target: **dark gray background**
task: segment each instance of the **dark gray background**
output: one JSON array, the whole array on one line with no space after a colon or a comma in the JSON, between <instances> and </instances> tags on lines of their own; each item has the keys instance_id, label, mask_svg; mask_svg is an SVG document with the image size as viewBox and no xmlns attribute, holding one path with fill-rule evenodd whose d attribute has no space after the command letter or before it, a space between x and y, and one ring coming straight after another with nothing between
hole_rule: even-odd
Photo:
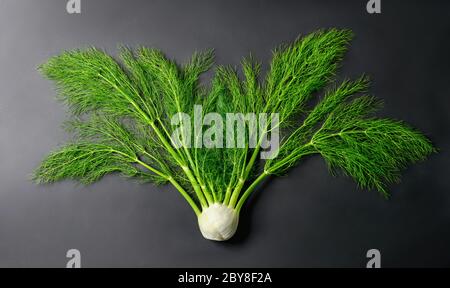
<instances>
[{"instance_id":1,"label":"dark gray background","mask_svg":"<svg viewBox=\"0 0 450 288\"><path fill-rule=\"evenodd\" d=\"M365 9L366 1L143 1L82 0L82 15L68 15L65 10L66 0L0 0L0 266L44 266L65 267L65 252L74 247L82 252L82 266L171 267L187 266L324 267L364 267L366 250L375 247L382 252L382 266L450 266L450 200L448 174L449 123L450 1L382 1L382 15L369 15ZM52 84L41 77L35 68L49 57L64 50L94 45L115 54L116 44L155 46L181 62L198 49L216 48L218 64L236 64L250 51L267 65L273 48L280 43L293 40L297 35L328 27L352 28L356 36L338 75L354 77L366 72L374 81L371 92L386 101L383 115L404 120L426 133L442 151L427 161L405 170L402 184L391 186L392 198L388 201L373 191L360 191L349 178L330 176L322 159L316 157L308 159L286 177L273 180L259 190L242 213L239 231L233 240L227 243L216 243L204 240L199 233L194 213L173 188L139 184L112 175L87 188L69 181L47 186L36 186L26 178L46 154L68 138L60 127L65 118L65 108L55 101Z\"/></svg>"}]
</instances>

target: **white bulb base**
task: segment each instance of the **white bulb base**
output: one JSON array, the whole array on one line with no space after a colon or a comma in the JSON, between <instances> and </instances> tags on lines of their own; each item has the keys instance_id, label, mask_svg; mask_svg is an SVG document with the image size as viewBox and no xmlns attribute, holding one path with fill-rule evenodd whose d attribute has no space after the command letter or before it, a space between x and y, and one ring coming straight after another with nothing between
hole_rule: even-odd
<instances>
[{"instance_id":1,"label":"white bulb base","mask_svg":"<svg viewBox=\"0 0 450 288\"><path fill-rule=\"evenodd\" d=\"M237 229L239 218L238 213L233 209L223 204L219 203L215 203L204 209L198 217L198 222L200 230L204 238L215 241L225 241L231 238L235 233Z\"/></svg>"}]
</instances>

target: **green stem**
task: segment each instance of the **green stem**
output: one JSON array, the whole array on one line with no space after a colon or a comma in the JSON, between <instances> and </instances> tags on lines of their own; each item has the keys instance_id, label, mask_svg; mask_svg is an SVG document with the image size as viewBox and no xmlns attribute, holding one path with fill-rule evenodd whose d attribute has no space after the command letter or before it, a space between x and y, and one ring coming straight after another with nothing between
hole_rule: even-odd
<instances>
[{"instance_id":1,"label":"green stem","mask_svg":"<svg viewBox=\"0 0 450 288\"><path fill-rule=\"evenodd\" d=\"M196 193L197 197L198 197L202 207L208 207L208 204L201 190L201 188L197 182L194 176L188 166L182 166L182 168L189 180L190 181L193 188Z\"/></svg>"},{"instance_id":2,"label":"green stem","mask_svg":"<svg viewBox=\"0 0 450 288\"><path fill-rule=\"evenodd\" d=\"M240 192L242 189L245 182L245 179L243 178L239 178L238 182L235 188L235 189L232 194L228 205L230 208L234 208L237 202Z\"/></svg>"},{"instance_id":3,"label":"green stem","mask_svg":"<svg viewBox=\"0 0 450 288\"><path fill-rule=\"evenodd\" d=\"M194 201L184 189L179 184L172 176L168 176L156 169L152 167L144 162L125 153L111 148L111 152L117 153L124 156L128 157L136 163L151 171L160 176L165 178L176 188L189 204L192 208L196 214L197 216L201 214L201 212L197 205Z\"/></svg>"},{"instance_id":4,"label":"green stem","mask_svg":"<svg viewBox=\"0 0 450 288\"><path fill-rule=\"evenodd\" d=\"M200 187L188 166L186 165L185 161L180 158L174 149L161 132L152 120L149 123L161 141L168 151L177 162L181 165L183 170L191 183L195 192L201 203L202 207L207 207L207 203L204 197Z\"/></svg>"},{"instance_id":5,"label":"green stem","mask_svg":"<svg viewBox=\"0 0 450 288\"><path fill-rule=\"evenodd\" d=\"M228 205L230 200L232 189L231 187L227 187L225 197L223 203L224 205Z\"/></svg>"},{"instance_id":6,"label":"green stem","mask_svg":"<svg viewBox=\"0 0 450 288\"><path fill-rule=\"evenodd\" d=\"M246 200L254 190L258 184L266 178L269 174L265 171L261 174L260 174L258 178L249 186L240 199L237 205L236 206L235 210L236 210L238 214L239 212Z\"/></svg>"},{"instance_id":7,"label":"green stem","mask_svg":"<svg viewBox=\"0 0 450 288\"><path fill-rule=\"evenodd\" d=\"M165 178L176 188L189 204L192 208L196 214L197 216L201 214L201 212L196 203L174 178L172 176L168 176L150 166L144 162L136 158L135 157L134 161L142 166L155 173ZM121 153L120 151L114 151L120 154L126 155L125 153Z\"/></svg>"},{"instance_id":8,"label":"green stem","mask_svg":"<svg viewBox=\"0 0 450 288\"><path fill-rule=\"evenodd\" d=\"M157 135L160 140L174 159L180 164L182 165L183 170L186 174L194 189L200 202L203 207L208 207L202 191L195 178L190 170L188 166L185 165L185 161L178 155L172 146L167 140L155 124L143 110L139 106L135 101L131 98L121 89L116 85L100 74L97 74L115 88L120 93L124 96L127 100L146 121L150 125Z\"/></svg>"},{"instance_id":9,"label":"green stem","mask_svg":"<svg viewBox=\"0 0 450 288\"><path fill-rule=\"evenodd\" d=\"M234 207L238 199L239 195L248 176L255 162L258 155L260 149L260 145L262 140L260 140L257 146L254 150L250 160L244 171L242 174L241 178L239 178L239 181L233 192L230 200L229 207Z\"/></svg>"},{"instance_id":10,"label":"green stem","mask_svg":"<svg viewBox=\"0 0 450 288\"><path fill-rule=\"evenodd\" d=\"M206 187L202 181L202 180L197 170L197 166L195 166L190 154L186 147L183 147L186 155L188 157L188 161L191 165L193 169L193 175L196 177L190 178L191 183L194 188L195 183L192 183L191 179L195 179L196 181L197 186L200 187L200 191L204 196L205 197L207 202L211 205L213 202L208 192ZM166 134L169 139L171 139L171 137L169 133L160 119L159 118L157 119L163 129L164 133ZM166 143L172 147L173 143L171 140L172 144L168 142ZM186 166L185 163L181 163L181 166ZM196 191L196 194L200 194L198 193L200 192ZM175 152L180 150L174 150L174 151ZM178 155L182 155L179 152ZM200 200L200 196L198 195L198 196ZM154 129L158 128L156 127L157 128L152 128ZM163 134L162 137L164 137ZM192 175L192 170L191 173Z\"/></svg>"},{"instance_id":11,"label":"green stem","mask_svg":"<svg viewBox=\"0 0 450 288\"><path fill-rule=\"evenodd\" d=\"M194 176L195 175L201 189L202 190L205 197L209 205L212 205L215 201L212 197L208 190L208 188L205 183L204 183L199 175L199 174L194 172ZM213 197L214 196L214 192L212 192Z\"/></svg>"},{"instance_id":12,"label":"green stem","mask_svg":"<svg viewBox=\"0 0 450 288\"><path fill-rule=\"evenodd\" d=\"M186 200L192 208L197 216L198 216L202 213L201 212L197 205L185 190L171 177L168 178L168 179L172 184L181 194Z\"/></svg>"}]
</instances>

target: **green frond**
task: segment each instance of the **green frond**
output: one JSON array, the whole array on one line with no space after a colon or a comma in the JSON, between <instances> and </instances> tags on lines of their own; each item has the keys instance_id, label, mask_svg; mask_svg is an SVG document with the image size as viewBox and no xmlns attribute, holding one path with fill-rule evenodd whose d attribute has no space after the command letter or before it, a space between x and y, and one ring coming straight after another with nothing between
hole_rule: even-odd
<instances>
[{"instance_id":1,"label":"green frond","mask_svg":"<svg viewBox=\"0 0 450 288\"><path fill-rule=\"evenodd\" d=\"M186 93L194 95L197 91L199 83L198 83L200 75L210 69L214 63L214 50L210 49L203 52L195 52L191 58L189 62L182 67L182 74L183 80L185 87Z\"/></svg>"},{"instance_id":2,"label":"green frond","mask_svg":"<svg viewBox=\"0 0 450 288\"><path fill-rule=\"evenodd\" d=\"M322 99L309 113L305 118L302 124L288 134L281 144L278 155L275 159L269 159L265 165L265 170L275 174L281 174L285 173L300 160L304 156L312 154L316 152L311 146L304 146L310 140L313 135L327 119L331 114L335 114L331 119L342 119L335 113L342 110L338 108L345 104L349 99L357 94L362 93L367 91L369 85L369 81L367 77L363 76L354 81L346 80L338 86L327 91ZM344 117L352 118L356 115L350 113Z\"/></svg>"},{"instance_id":3,"label":"green frond","mask_svg":"<svg viewBox=\"0 0 450 288\"><path fill-rule=\"evenodd\" d=\"M88 142L92 142L101 143L109 145L119 146L125 152L131 155L135 154L138 148L137 146L136 139L132 134L123 124L118 122L118 121L104 115L94 114L87 120L78 119L67 121L65 125L66 130L72 133L74 138Z\"/></svg>"},{"instance_id":4,"label":"green frond","mask_svg":"<svg viewBox=\"0 0 450 288\"><path fill-rule=\"evenodd\" d=\"M146 71L154 77L154 83L161 101L162 101L166 116L169 118L174 114L178 112L189 112L193 103L192 95L187 95L185 90L182 73L175 63L167 58L163 53L155 49L150 49L141 47L138 52L138 59Z\"/></svg>"},{"instance_id":5,"label":"green frond","mask_svg":"<svg viewBox=\"0 0 450 288\"><path fill-rule=\"evenodd\" d=\"M245 58L242 62L242 68L245 78L243 82L244 97L248 98L247 102L252 108L247 110L256 113L263 112L265 103L265 100L263 96L263 92L259 77L261 68L261 63L257 62L251 55L249 58Z\"/></svg>"},{"instance_id":6,"label":"green frond","mask_svg":"<svg viewBox=\"0 0 450 288\"><path fill-rule=\"evenodd\" d=\"M138 99L138 94L127 75L115 60L102 51L91 47L90 49L65 52L58 56L53 57L46 63L40 66L40 69L45 76L54 81L60 94L60 98L70 106L75 114L82 114L88 112L100 110L111 115L124 116L124 115L139 118L144 118L146 117L137 105Z\"/></svg>"},{"instance_id":7,"label":"green frond","mask_svg":"<svg viewBox=\"0 0 450 288\"><path fill-rule=\"evenodd\" d=\"M391 183L399 181L399 172L409 164L423 160L431 153L435 151L429 140L421 134L400 122L387 119L365 119L356 121L351 124L343 124L342 128L333 133L329 132L319 132L313 139L311 144L326 160L332 170L340 168L348 175L355 179L362 188L375 188L387 197L386 183Z\"/></svg>"},{"instance_id":8,"label":"green frond","mask_svg":"<svg viewBox=\"0 0 450 288\"><path fill-rule=\"evenodd\" d=\"M363 76L354 81L345 80L341 85L334 89L327 91L322 101L320 101L308 115L304 121L302 125L304 129L310 129L322 121L332 112L340 105L348 99L358 93L366 92L369 86L369 81L367 77Z\"/></svg>"},{"instance_id":9,"label":"green frond","mask_svg":"<svg viewBox=\"0 0 450 288\"><path fill-rule=\"evenodd\" d=\"M103 144L91 143L78 143L74 144L69 144L52 153L43 160L41 164L35 171L33 177L38 183L47 183L67 179L77 180L83 183L88 184L96 181L106 174L113 172L118 172L127 177L137 177L143 180L151 181L155 183L165 183L168 181L159 175L143 171L137 168L134 164L136 155L130 155L125 151L119 148Z\"/></svg>"},{"instance_id":10,"label":"green frond","mask_svg":"<svg viewBox=\"0 0 450 288\"><path fill-rule=\"evenodd\" d=\"M282 47L274 51L270 70L267 76L265 94L268 104L268 112L276 112L280 113L280 123L282 125L298 112L303 111L305 105L310 98L313 92L317 91L325 86L334 74L352 36L352 32L348 30L343 30L331 29L326 31L320 31L312 33L302 38L300 38L291 45Z\"/></svg>"},{"instance_id":11,"label":"green frond","mask_svg":"<svg viewBox=\"0 0 450 288\"><path fill-rule=\"evenodd\" d=\"M244 93L241 82L235 69L231 67L219 66L216 71L219 81L223 83L223 86L225 90L223 96L220 100L228 103L227 108L225 105L219 106L231 110L219 111L216 112L231 113L235 112L238 113L245 113L249 108L247 104L248 102L248 97Z\"/></svg>"},{"instance_id":12,"label":"green frond","mask_svg":"<svg viewBox=\"0 0 450 288\"><path fill-rule=\"evenodd\" d=\"M364 95L351 99L355 94L365 92L368 87L368 81L365 76L355 81L345 81L338 87L326 93L323 100L318 103L305 119L302 125L290 135L280 148L279 157L266 161L265 170L272 174L279 174L286 173L288 169L297 164L300 159L310 154L320 154L327 162L332 171L341 168L344 173L352 177L361 187L370 189L374 188L387 196L386 184L398 181L400 171L408 164L422 160L435 150L427 138L404 124L395 120L371 118L372 114L381 107L380 101L371 96Z\"/></svg>"},{"instance_id":13,"label":"green frond","mask_svg":"<svg viewBox=\"0 0 450 288\"><path fill-rule=\"evenodd\" d=\"M137 94L136 98L136 102L143 111L149 115L151 119L155 119L161 116L162 112L164 110L159 99L160 95L155 86L155 80L153 75L146 70L141 58L137 57L132 49L125 47L120 47L119 51L119 55L124 65L129 76L128 76L134 87Z\"/></svg>"},{"instance_id":14,"label":"green frond","mask_svg":"<svg viewBox=\"0 0 450 288\"><path fill-rule=\"evenodd\" d=\"M35 181L46 183L70 178L85 183L92 183L108 173L118 172L122 175L156 183L171 183L189 203L197 215L213 203L220 202L239 211L248 197L261 181L270 175L280 175L286 173L304 157L315 154L323 157L332 171L341 171L351 177L363 188L376 189L387 196L387 185L399 180L401 170L411 163L423 160L435 150L429 140L419 132L398 121L375 118L375 112L382 106L380 101L368 94L369 80L365 75L355 80L347 80L326 90L319 99L311 99L322 89L333 81L335 73L352 37L352 32L348 30L329 29L312 33L274 51L270 67L265 77L261 77L261 63L250 57L241 60L242 74L232 67L217 66L210 85L202 85L199 78L213 66L214 50L195 53L184 65L178 65L158 50L142 47L136 50L121 46L118 61L100 50L93 48L65 52L50 59L39 68L45 76L55 82L60 98L66 103L77 118L68 122L65 127L73 134L74 141L47 156L33 174ZM272 127L270 122L259 130L255 148L250 145L250 124L246 121L244 135L239 135L237 125L223 132L224 146L227 140L244 145L225 148L176 147L171 137L172 131L171 119L177 112L185 112L194 123L194 105L202 105L203 113L218 112L226 126L227 113L241 113L237 117L252 113L279 113L279 126ZM272 133L278 127L282 137L276 158L260 161L262 137ZM190 132L195 142L200 137L192 126ZM202 126L200 132L204 133L209 127Z\"/></svg>"}]
</instances>

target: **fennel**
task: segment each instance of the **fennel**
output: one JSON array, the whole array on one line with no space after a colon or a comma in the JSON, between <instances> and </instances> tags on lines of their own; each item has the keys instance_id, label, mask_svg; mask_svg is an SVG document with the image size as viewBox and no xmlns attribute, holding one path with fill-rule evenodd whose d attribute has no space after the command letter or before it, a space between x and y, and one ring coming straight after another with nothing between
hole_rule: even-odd
<instances>
[{"instance_id":1,"label":"fennel","mask_svg":"<svg viewBox=\"0 0 450 288\"><path fill-rule=\"evenodd\" d=\"M66 103L75 117L65 126L75 139L46 157L33 175L37 182L52 182L68 178L88 184L98 180L107 173L118 172L124 176L160 184L171 183L197 214L200 230L205 238L213 240L226 240L233 236L238 225L239 215L246 201L260 183L270 176L282 175L305 157L317 154L323 157L332 171L342 171L356 181L362 188L376 189L387 197L387 184L398 181L400 171L408 164L424 159L435 150L426 137L399 121L376 118L373 113L380 108L380 101L366 94L370 81L364 76L352 81L346 80L327 89L313 105L315 93L334 81L334 75L352 37L351 31L332 29L313 33L276 49L264 81L260 74L260 64L252 58L242 60L243 77L239 77L235 69L221 66L217 67L210 85L205 87L199 80L200 75L213 66L213 51L208 51L194 54L186 64L178 65L157 50L142 47L138 49L120 48L121 63L96 48L65 52L52 58L40 67L41 72L56 83L60 99ZM244 146L231 148L211 148L192 145L177 147L171 137L174 130L170 120L173 115L182 112L193 118L195 105L202 105L205 113L215 112L225 117L226 113L277 113L279 121L275 127L280 129L282 139L276 157L262 161L259 156L263 149L259 140L253 148L248 139L244 139ZM271 129L269 125L263 125L262 136L269 134Z\"/></svg>"}]
</instances>

